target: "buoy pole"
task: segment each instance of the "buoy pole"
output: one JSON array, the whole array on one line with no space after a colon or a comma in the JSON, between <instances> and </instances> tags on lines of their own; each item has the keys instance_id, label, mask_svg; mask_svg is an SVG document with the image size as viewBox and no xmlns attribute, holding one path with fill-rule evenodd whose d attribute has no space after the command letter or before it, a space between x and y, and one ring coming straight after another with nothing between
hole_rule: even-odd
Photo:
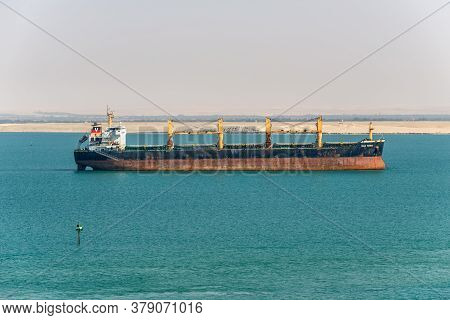
<instances>
[{"instance_id":1,"label":"buoy pole","mask_svg":"<svg viewBox=\"0 0 450 320\"><path fill-rule=\"evenodd\" d=\"M80 238L81 232L83 229L83 228L79 223L76 225L77 239L77 244L79 247L80 243Z\"/></svg>"}]
</instances>

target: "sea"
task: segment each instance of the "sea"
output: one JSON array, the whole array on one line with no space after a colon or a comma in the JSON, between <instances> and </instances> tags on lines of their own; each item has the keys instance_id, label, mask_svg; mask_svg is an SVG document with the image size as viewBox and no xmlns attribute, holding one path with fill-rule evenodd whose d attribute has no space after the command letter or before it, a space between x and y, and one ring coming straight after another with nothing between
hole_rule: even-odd
<instances>
[{"instance_id":1,"label":"sea","mask_svg":"<svg viewBox=\"0 0 450 320\"><path fill-rule=\"evenodd\" d=\"M385 135L384 157L387 168L383 171L315 172L215 172L207 173L117 172L77 171L72 155L81 133L0 133L0 299L450 299L450 135ZM128 134L129 144L165 140L165 136L156 134ZM359 140L362 136L340 136L324 135L324 141ZM77 244L76 224L81 224L80 245ZM259 141L262 137L247 135L244 140Z\"/></svg>"}]
</instances>

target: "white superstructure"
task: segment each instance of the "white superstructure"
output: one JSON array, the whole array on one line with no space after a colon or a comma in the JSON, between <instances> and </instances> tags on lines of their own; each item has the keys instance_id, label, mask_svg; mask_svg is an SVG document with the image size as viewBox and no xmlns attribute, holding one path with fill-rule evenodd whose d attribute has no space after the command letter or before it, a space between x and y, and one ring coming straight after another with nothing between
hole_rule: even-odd
<instances>
[{"instance_id":1,"label":"white superstructure","mask_svg":"<svg viewBox=\"0 0 450 320\"><path fill-rule=\"evenodd\" d=\"M88 150L94 150L117 149L121 150L125 149L126 145L126 128L120 124L120 122L118 126L113 126L112 119L114 118L114 114L108 109L107 113L108 121L108 126L106 130L102 130L102 125L97 123L93 123L89 138Z\"/></svg>"}]
</instances>

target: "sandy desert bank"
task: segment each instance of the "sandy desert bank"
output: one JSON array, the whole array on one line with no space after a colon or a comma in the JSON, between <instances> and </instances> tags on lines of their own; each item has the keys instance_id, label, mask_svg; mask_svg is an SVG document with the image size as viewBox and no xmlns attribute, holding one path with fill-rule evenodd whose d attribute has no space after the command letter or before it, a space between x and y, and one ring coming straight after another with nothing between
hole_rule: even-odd
<instances>
[{"instance_id":1,"label":"sandy desert bank","mask_svg":"<svg viewBox=\"0 0 450 320\"><path fill-rule=\"evenodd\" d=\"M375 128L374 132L382 134L450 134L450 121L378 121L373 123ZM83 133L89 131L91 123L6 123L0 125L0 132L78 132ZM354 121L346 122L324 122L324 133L361 134L368 133L368 122ZM142 132L164 132L167 126L166 122L122 122L129 133ZM273 129L277 129L314 130L314 123L281 123L273 122ZM175 123L175 130L182 130L190 127L195 130L199 128L214 128L215 122L186 122L184 123ZM225 127L252 127L264 132L264 122L225 122Z\"/></svg>"}]
</instances>

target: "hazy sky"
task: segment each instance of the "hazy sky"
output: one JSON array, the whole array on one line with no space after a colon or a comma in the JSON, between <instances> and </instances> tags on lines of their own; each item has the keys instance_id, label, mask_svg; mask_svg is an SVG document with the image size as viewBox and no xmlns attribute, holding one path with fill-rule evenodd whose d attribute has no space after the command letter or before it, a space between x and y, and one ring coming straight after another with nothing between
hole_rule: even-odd
<instances>
[{"instance_id":1,"label":"hazy sky","mask_svg":"<svg viewBox=\"0 0 450 320\"><path fill-rule=\"evenodd\" d=\"M74 0L1 0L14 8L173 114L242 114L275 115L282 112L304 96L447 1L413 0L267 1L228 0L224 1L170 0L146 1ZM103 113L107 103L119 114L161 115L161 111L4 7L0 4L0 113L31 113L35 111L86 113ZM450 113L450 5L288 113L292 114L369 113Z\"/></svg>"}]
</instances>

